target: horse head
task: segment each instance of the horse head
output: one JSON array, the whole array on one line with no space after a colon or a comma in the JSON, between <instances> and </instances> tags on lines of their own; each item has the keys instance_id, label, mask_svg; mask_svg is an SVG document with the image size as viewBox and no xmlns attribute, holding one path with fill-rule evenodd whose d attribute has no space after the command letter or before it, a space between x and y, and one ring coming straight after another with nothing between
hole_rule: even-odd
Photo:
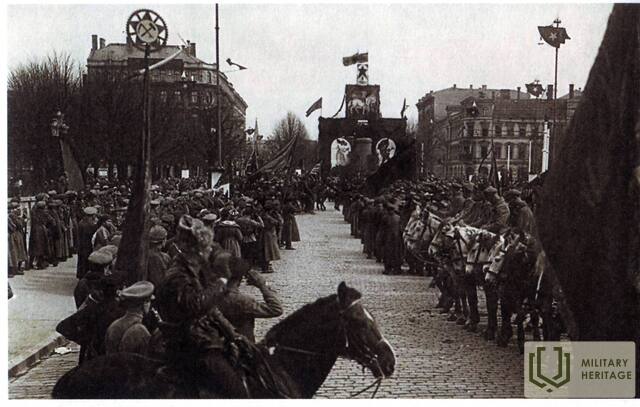
<instances>
[{"instance_id":1,"label":"horse head","mask_svg":"<svg viewBox=\"0 0 640 407\"><path fill-rule=\"evenodd\" d=\"M393 374L395 367L395 354L393 348L381 332L374 318L361 302L361 293L341 282L338 288L338 302L340 306L340 319L345 338L345 346L341 356L355 361L372 372L375 378L388 377Z\"/></svg>"}]
</instances>

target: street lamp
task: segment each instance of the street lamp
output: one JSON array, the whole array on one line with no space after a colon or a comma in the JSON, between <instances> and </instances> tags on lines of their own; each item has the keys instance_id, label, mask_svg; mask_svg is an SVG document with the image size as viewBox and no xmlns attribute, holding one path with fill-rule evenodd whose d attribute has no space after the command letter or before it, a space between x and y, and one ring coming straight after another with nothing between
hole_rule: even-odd
<instances>
[{"instance_id":1,"label":"street lamp","mask_svg":"<svg viewBox=\"0 0 640 407\"><path fill-rule=\"evenodd\" d=\"M60 137L61 133L63 135L67 133L70 127L64 122L64 114L61 113L61 111L58 111L52 120L51 125L52 137Z\"/></svg>"}]
</instances>

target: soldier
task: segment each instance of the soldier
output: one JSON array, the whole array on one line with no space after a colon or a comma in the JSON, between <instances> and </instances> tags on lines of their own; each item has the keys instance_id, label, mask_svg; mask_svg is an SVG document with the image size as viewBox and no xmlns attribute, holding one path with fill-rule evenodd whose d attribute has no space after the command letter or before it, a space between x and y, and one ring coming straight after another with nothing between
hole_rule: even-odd
<instances>
[{"instance_id":1,"label":"soldier","mask_svg":"<svg viewBox=\"0 0 640 407\"><path fill-rule=\"evenodd\" d=\"M499 233L506 228L510 213L509 208L503 197L499 196L496 188L491 186L485 189L485 195L487 200L491 205L492 208L489 220L482 224L481 228L485 229L490 232Z\"/></svg>"},{"instance_id":2,"label":"soldier","mask_svg":"<svg viewBox=\"0 0 640 407\"><path fill-rule=\"evenodd\" d=\"M384 232L384 252L383 257L384 269L383 274L400 274L401 272L403 243L402 238L402 233L400 227L399 204L395 202L391 202L386 204L387 212L384 218L384 222L383 226Z\"/></svg>"},{"instance_id":3,"label":"soldier","mask_svg":"<svg viewBox=\"0 0 640 407\"><path fill-rule=\"evenodd\" d=\"M277 295L270 287L264 278L257 272L249 269L249 265L236 258L234 260L227 255L229 265L230 277L227 286L227 295L223 298L220 309L224 315L234 326L238 332L243 335L252 342L255 342L254 328L256 318L273 318L282 315L283 311L282 305ZM263 297L263 301L257 301L253 296L242 293L238 290L244 276L247 280L247 285L253 286L259 289Z\"/></svg>"},{"instance_id":4,"label":"soldier","mask_svg":"<svg viewBox=\"0 0 640 407\"><path fill-rule=\"evenodd\" d=\"M111 354L119 352L126 352L142 354L147 354L148 350L148 346L151 335L143 323L144 316L149 312L154 290L154 285L148 281L139 281L121 291L119 295L122 304L126 307L126 311L125 315L114 321L106 331L105 348L106 354Z\"/></svg>"},{"instance_id":5,"label":"soldier","mask_svg":"<svg viewBox=\"0 0 640 407\"><path fill-rule=\"evenodd\" d=\"M162 251L167 241L167 232L164 227L155 225L149 230L149 251L146 278L154 287L159 287L165 277L169 264L171 260L170 256Z\"/></svg>"},{"instance_id":6,"label":"soldier","mask_svg":"<svg viewBox=\"0 0 640 407\"><path fill-rule=\"evenodd\" d=\"M180 250L157 294L157 303L163 322L163 333L166 337L166 354L168 361L187 372L194 372L201 383L224 397L235 397L246 392L243 382L224 351L225 342L243 341L232 326L224 317L217 307L225 291L225 281L214 275L209 269L209 264L213 242L212 232L202 222L187 215L183 215L179 222L176 243Z\"/></svg>"}]
</instances>

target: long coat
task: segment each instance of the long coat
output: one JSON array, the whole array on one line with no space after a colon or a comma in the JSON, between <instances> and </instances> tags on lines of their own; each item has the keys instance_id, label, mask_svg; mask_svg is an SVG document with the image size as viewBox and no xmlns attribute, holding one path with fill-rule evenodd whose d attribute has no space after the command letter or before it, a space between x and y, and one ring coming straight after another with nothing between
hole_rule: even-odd
<instances>
[{"instance_id":1,"label":"long coat","mask_svg":"<svg viewBox=\"0 0 640 407\"><path fill-rule=\"evenodd\" d=\"M283 216L284 224L282 230L282 240L285 242L296 242L300 241L299 231L295 217L295 207L290 204L286 204L283 209Z\"/></svg>"},{"instance_id":2,"label":"long coat","mask_svg":"<svg viewBox=\"0 0 640 407\"><path fill-rule=\"evenodd\" d=\"M264 214L263 218L264 226L262 237L262 252L264 256L263 260L267 263L274 260L279 260L280 256L278 242L277 229L279 222L277 218L268 214Z\"/></svg>"},{"instance_id":3,"label":"long coat","mask_svg":"<svg viewBox=\"0 0 640 407\"><path fill-rule=\"evenodd\" d=\"M384 239L383 256L385 267L401 267L403 260L402 254L403 250L403 244L400 223L400 217L397 213L393 212L385 215L383 224L384 234Z\"/></svg>"},{"instance_id":4,"label":"long coat","mask_svg":"<svg viewBox=\"0 0 640 407\"><path fill-rule=\"evenodd\" d=\"M45 257L49 256L49 233L47 227L52 221L46 211L41 209L35 208L31 214L31 228L29 240L29 253L31 257Z\"/></svg>"},{"instance_id":5,"label":"long coat","mask_svg":"<svg viewBox=\"0 0 640 407\"><path fill-rule=\"evenodd\" d=\"M26 248L24 245L24 227L20 218L16 215L10 214L8 219L9 233L9 242L8 246L9 256L9 267L19 267L20 262L27 262L27 257Z\"/></svg>"},{"instance_id":6,"label":"long coat","mask_svg":"<svg viewBox=\"0 0 640 407\"><path fill-rule=\"evenodd\" d=\"M215 226L215 240L226 250L236 257L241 257L241 244L243 240L243 235L240 227L236 222L230 221L222 221Z\"/></svg>"}]
</instances>

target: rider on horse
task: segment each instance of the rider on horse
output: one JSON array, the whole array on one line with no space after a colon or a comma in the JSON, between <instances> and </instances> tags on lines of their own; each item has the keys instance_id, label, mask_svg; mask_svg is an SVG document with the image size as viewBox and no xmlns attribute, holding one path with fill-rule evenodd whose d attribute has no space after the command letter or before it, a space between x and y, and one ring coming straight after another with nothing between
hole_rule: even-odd
<instances>
[{"instance_id":1,"label":"rider on horse","mask_svg":"<svg viewBox=\"0 0 640 407\"><path fill-rule=\"evenodd\" d=\"M166 357L169 362L185 371L198 372L204 387L216 394L232 396L245 393L245 384L243 378L226 353L227 344L247 341L236 333L235 329L222 315L217 306L225 292L225 281L211 272L209 258L212 252L213 232L200 221L184 214L179 222L176 243L180 250L169 269L166 278L157 293L159 311L163 321L162 327L166 342Z\"/></svg>"}]
</instances>

